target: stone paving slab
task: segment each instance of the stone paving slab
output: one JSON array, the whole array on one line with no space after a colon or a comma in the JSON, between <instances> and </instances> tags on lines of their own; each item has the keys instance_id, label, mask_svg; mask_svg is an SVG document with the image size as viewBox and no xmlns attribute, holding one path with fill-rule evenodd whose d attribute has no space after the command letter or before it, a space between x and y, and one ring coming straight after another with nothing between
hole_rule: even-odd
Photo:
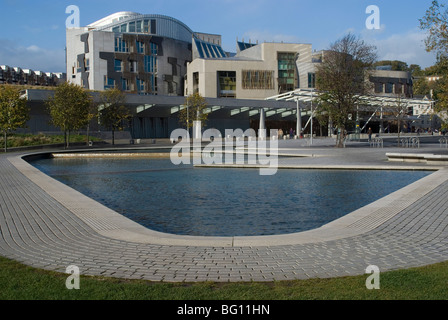
<instances>
[{"instance_id":1,"label":"stone paving slab","mask_svg":"<svg viewBox=\"0 0 448 320\"><path fill-rule=\"evenodd\" d=\"M318 229L290 235L253 237L188 237L165 234L149 230L105 207L40 172L22 159L23 154L0 155L0 254L34 267L62 272L70 265L78 265L82 274L173 282L216 281L220 282L239 281L268 281L294 279L322 278L364 274L367 266L371 264L377 265L381 271L420 266L448 260L448 170L440 166L430 167L425 164L388 163L384 150L360 149L336 150L332 148L322 148L296 151L315 154L319 157L298 157L282 160L280 166L318 166L322 168L340 165L355 167L361 165L372 167L381 166L398 169L439 169L432 174L388 196ZM435 153L439 150L434 149L424 152Z\"/></svg>"}]
</instances>

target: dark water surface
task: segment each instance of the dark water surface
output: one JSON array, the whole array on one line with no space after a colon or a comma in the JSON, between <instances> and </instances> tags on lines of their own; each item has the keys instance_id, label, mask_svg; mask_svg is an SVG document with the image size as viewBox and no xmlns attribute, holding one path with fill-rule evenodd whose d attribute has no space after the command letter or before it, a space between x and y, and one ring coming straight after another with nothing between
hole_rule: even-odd
<instances>
[{"instance_id":1,"label":"dark water surface","mask_svg":"<svg viewBox=\"0 0 448 320\"><path fill-rule=\"evenodd\" d=\"M274 176L261 176L258 169L239 169L195 168L186 165L176 166L167 159L102 159L85 158L81 159L41 159L30 163L45 173L146 227L157 231L181 235L218 236L241 236L285 234L313 229L328 223L430 174L430 172L420 171L289 170L279 170Z\"/></svg>"}]
</instances>

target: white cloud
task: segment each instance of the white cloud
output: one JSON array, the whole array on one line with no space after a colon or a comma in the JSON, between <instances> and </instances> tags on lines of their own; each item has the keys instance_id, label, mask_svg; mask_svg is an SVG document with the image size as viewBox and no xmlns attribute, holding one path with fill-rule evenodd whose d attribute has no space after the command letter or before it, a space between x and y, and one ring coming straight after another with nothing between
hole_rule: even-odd
<instances>
[{"instance_id":1,"label":"white cloud","mask_svg":"<svg viewBox=\"0 0 448 320\"><path fill-rule=\"evenodd\" d=\"M435 63L435 55L426 51L424 43L425 34L415 29L404 34L394 34L384 39L380 39L372 37L367 33L363 33L364 38L367 42L376 46L378 51L379 60L399 60L408 63L408 65L413 64L417 64L424 68L431 66Z\"/></svg>"},{"instance_id":2,"label":"white cloud","mask_svg":"<svg viewBox=\"0 0 448 320\"><path fill-rule=\"evenodd\" d=\"M7 65L11 67L19 67L25 69L31 69L36 71L51 72L66 72L65 61L65 49L50 49L42 48L36 45L32 45L25 47L19 45L13 41L4 39L0 39L0 65Z\"/></svg>"}]
</instances>

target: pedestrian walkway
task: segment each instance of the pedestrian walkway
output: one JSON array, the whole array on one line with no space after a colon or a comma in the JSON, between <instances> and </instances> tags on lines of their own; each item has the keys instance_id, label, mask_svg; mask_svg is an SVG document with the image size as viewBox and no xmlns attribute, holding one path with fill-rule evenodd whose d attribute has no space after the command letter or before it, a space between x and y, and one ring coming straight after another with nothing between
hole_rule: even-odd
<instances>
[{"instance_id":1,"label":"pedestrian walkway","mask_svg":"<svg viewBox=\"0 0 448 320\"><path fill-rule=\"evenodd\" d=\"M123 278L173 282L218 281L266 281L334 277L364 274L368 265L376 265L382 271L426 265L448 260L448 169L421 163L388 163L385 150L316 148L297 150L309 156L284 159L279 164L285 167L314 167L319 168L361 166L370 168L419 169L439 169L432 174L388 196L318 229L290 235L247 237L190 237L163 234L146 229L45 175L24 161L19 154L0 155L0 255L34 267L62 272L70 265L78 266L82 275L97 275ZM423 152L436 153L436 149Z\"/></svg>"}]
</instances>

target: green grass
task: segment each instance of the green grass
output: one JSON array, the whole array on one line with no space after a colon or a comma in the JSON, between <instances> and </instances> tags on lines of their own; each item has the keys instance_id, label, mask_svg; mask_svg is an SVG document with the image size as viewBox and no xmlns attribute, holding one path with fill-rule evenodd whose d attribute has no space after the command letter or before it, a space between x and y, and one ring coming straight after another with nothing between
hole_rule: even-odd
<instances>
[{"instance_id":1,"label":"green grass","mask_svg":"<svg viewBox=\"0 0 448 320\"><path fill-rule=\"evenodd\" d=\"M13 134L7 136L7 147L10 148L15 147L32 146L54 144L59 144L64 143L64 135L60 135L30 134ZM81 142L86 142L86 136L74 134L75 135L70 135L70 143ZM4 148L4 138L2 135L0 138L0 148ZM99 141L99 139L94 137L89 136L89 140L94 141Z\"/></svg>"},{"instance_id":2,"label":"green grass","mask_svg":"<svg viewBox=\"0 0 448 320\"><path fill-rule=\"evenodd\" d=\"M164 283L136 280L129 280L97 277L81 276L79 290L68 290L65 285L68 274L46 271L29 267L8 259L0 257L0 300L448 300L448 262L417 268L380 273L380 289L368 290L365 285L368 275L342 278L283 281L264 283L214 283L210 282L194 283Z\"/></svg>"}]
</instances>

